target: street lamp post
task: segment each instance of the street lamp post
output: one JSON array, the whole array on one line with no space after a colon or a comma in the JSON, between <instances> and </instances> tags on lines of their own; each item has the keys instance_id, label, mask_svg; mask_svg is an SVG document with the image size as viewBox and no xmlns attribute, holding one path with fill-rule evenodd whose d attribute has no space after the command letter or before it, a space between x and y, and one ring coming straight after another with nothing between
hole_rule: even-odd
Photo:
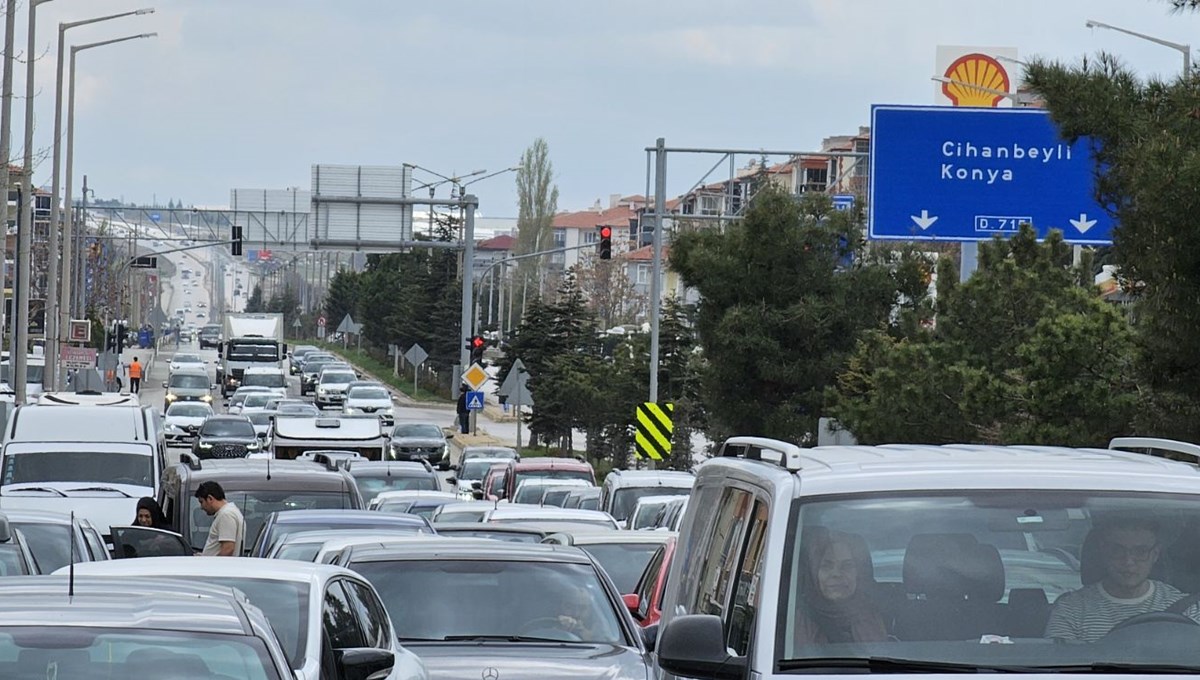
<instances>
[{"instance_id":1,"label":"street lamp post","mask_svg":"<svg viewBox=\"0 0 1200 680\"><path fill-rule=\"evenodd\" d=\"M1176 43L1127 29L1092 20L1087 20L1085 24L1086 28L1098 28L1111 30L1129 35L1151 42L1180 51L1183 56L1183 68L1185 77L1190 74L1191 66L1191 47L1187 44Z\"/></svg>"},{"instance_id":2,"label":"street lamp post","mask_svg":"<svg viewBox=\"0 0 1200 680\"><path fill-rule=\"evenodd\" d=\"M60 305L60 313L69 315L72 296L71 269L72 265L71 238L75 232L72 205L75 88L77 71L76 58L78 53L85 50L106 46L131 40L154 37L157 33L144 33L70 47L70 79L68 89L67 122L66 179L64 202L66 216L63 243L62 277L63 283ZM60 316L60 330L65 327L69 316ZM132 14L146 11L138 10ZM66 29L60 28L60 34Z\"/></svg>"},{"instance_id":3,"label":"street lamp post","mask_svg":"<svg viewBox=\"0 0 1200 680\"><path fill-rule=\"evenodd\" d=\"M940 83L957 85L961 87L970 88L991 94L1008 99L1016 106L1027 107L1031 106L1037 98L1020 92L1013 93L1002 90L990 88L953 79L935 76L930 79Z\"/></svg>"},{"instance_id":4,"label":"street lamp post","mask_svg":"<svg viewBox=\"0 0 1200 680\"><path fill-rule=\"evenodd\" d=\"M72 28L130 16L154 13L154 8L144 8L133 11L125 12L78 21L59 24L58 31L56 70L54 127L52 151L52 179L50 217L48 281L46 299L46 334L47 340L45 380L51 381L46 389L55 389L59 383L58 366L58 357L60 349L60 337L64 339L70 316L71 307L66 296L59 300L59 260L60 238L59 221L61 217L60 204L61 178L63 91L65 36L66 31ZM61 238L63 270L62 277L64 281L71 281L70 265L71 247L69 238ZM70 287L64 283L63 290L70 295Z\"/></svg>"},{"instance_id":5,"label":"street lamp post","mask_svg":"<svg viewBox=\"0 0 1200 680\"><path fill-rule=\"evenodd\" d=\"M33 164L33 132L35 60L33 56L36 50L36 10L38 6L51 0L29 0L26 61L26 97L25 101L23 166L21 184L21 199L18 209L16 266L18 279L14 282L14 350L11 355L12 383L16 403L24 403L26 396L27 378L26 371L28 347L30 291L31 247L33 224L33 205L35 201L32 184Z\"/></svg>"}]
</instances>

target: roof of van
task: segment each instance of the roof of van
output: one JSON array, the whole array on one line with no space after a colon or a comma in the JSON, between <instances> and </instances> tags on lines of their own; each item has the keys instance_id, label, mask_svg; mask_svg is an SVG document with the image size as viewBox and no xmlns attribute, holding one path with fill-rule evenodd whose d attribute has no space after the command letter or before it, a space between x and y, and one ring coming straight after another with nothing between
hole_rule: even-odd
<instances>
[{"instance_id":1,"label":"roof of van","mask_svg":"<svg viewBox=\"0 0 1200 680\"><path fill-rule=\"evenodd\" d=\"M142 409L122 408L92 405L63 405L59 406L27 405L16 408L11 418L5 435L5 442L14 441L78 442L82 441L99 442L143 442L155 436ZM69 422L71 427L63 427L63 422Z\"/></svg>"}]
</instances>

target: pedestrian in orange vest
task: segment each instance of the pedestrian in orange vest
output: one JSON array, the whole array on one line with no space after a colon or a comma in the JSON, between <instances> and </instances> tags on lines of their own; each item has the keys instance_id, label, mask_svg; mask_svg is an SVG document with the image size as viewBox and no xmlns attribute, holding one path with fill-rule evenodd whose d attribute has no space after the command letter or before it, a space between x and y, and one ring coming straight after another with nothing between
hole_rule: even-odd
<instances>
[{"instance_id":1,"label":"pedestrian in orange vest","mask_svg":"<svg viewBox=\"0 0 1200 680\"><path fill-rule=\"evenodd\" d=\"M129 367L130 389L132 393L137 394L140 390L140 382L142 377L143 369L136 355Z\"/></svg>"}]
</instances>

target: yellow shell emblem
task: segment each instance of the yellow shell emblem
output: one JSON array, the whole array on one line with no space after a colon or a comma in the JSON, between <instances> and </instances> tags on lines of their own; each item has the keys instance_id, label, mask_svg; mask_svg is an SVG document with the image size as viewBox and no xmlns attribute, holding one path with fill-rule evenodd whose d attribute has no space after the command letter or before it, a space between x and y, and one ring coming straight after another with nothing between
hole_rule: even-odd
<instances>
[{"instance_id":1,"label":"yellow shell emblem","mask_svg":"<svg viewBox=\"0 0 1200 680\"><path fill-rule=\"evenodd\" d=\"M955 106L995 108L1003 96L986 90L1010 91L1010 80L1006 69L996 60L988 55L973 53L961 57L953 62L946 71L944 77L954 82L943 83L942 93L952 101Z\"/></svg>"}]
</instances>

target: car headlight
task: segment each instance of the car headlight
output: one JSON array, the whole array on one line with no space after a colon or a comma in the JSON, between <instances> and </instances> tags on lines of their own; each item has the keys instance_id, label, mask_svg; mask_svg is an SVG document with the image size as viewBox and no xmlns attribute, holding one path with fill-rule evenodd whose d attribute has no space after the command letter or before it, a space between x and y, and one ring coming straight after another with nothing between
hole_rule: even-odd
<instances>
[{"instance_id":1,"label":"car headlight","mask_svg":"<svg viewBox=\"0 0 1200 680\"><path fill-rule=\"evenodd\" d=\"M211 402L213 398L211 394L206 394L201 397L201 401L207 402Z\"/></svg>"},{"instance_id":2,"label":"car headlight","mask_svg":"<svg viewBox=\"0 0 1200 680\"><path fill-rule=\"evenodd\" d=\"M316 392L320 395L326 395L327 393L327 389L323 387L318 387Z\"/></svg>"},{"instance_id":3,"label":"car headlight","mask_svg":"<svg viewBox=\"0 0 1200 680\"><path fill-rule=\"evenodd\" d=\"M346 407L343 409L343 413L347 415L351 415L355 412L353 408L351 407Z\"/></svg>"},{"instance_id":4,"label":"car headlight","mask_svg":"<svg viewBox=\"0 0 1200 680\"><path fill-rule=\"evenodd\" d=\"M210 443L206 442L204 442L203 441L198 443L199 448L204 449L210 449L214 446Z\"/></svg>"},{"instance_id":5,"label":"car headlight","mask_svg":"<svg viewBox=\"0 0 1200 680\"><path fill-rule=\"evenodd\" d=\"M389 416L393 416L394 414L394 409L392 408L387 408L382 411L383 414Z\"/></svg>"},{"instance_id":6,"label":"car headlight","mask_svg":"<svg viewBox=\"0 0 1200 680\"><path fill-rule=\"evenodd\" d=\"M257 439L247 444L247 448L251 450L255 450L260 447L260 443Z\"/></svg>"},{"instance_id":7,"label":"car headlight","mask_svg":"<svg viewBox=\"0 0 1200 680\"><path fill-rule=\"evenodd\" d=\"M175 433L184 431L180 427L173 423L168 423L165 428L167 432Z\"/></svg>"},{"instance_id":8,"label":"car headlight","mask_svg":"<svg viewBox=\"0 0 1200 680\"><path fill-rule=\"evenodd\" d=\"M166 401L173 401L177 399L178 397L172 393L168 393L165 397Z\"/></svg>"}]
</instances>

